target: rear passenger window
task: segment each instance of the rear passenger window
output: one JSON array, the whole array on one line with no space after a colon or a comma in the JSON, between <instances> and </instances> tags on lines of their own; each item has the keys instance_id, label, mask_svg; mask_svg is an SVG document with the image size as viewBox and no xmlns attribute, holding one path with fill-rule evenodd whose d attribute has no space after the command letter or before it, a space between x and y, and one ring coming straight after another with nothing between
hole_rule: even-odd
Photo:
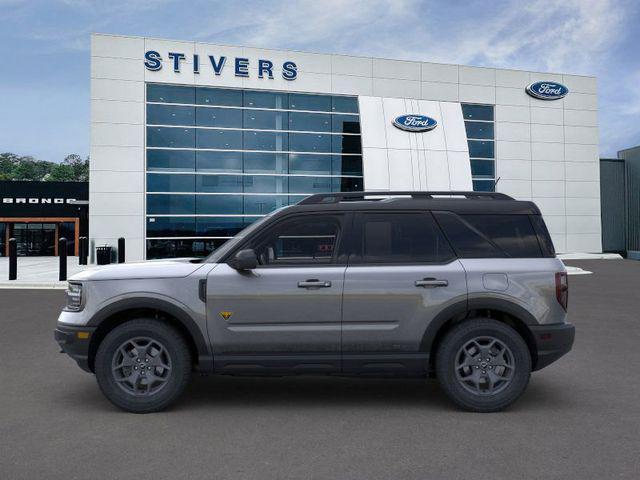
<instances>
[{"instance_id":1,"label":"rear passenger window","mask_svg":"<svg viewBox=\"0 0 640 480\"><path fill-rule=\"evenodd\" d=\"M516 215L474 214L458 215L448 212L437 212L436 217L460 257L467 258L502 258L506 257L519 258L540 258L542 254L538 239L528 215Z\"/></svg>"},{"instance_id":2,"label":"rear passenger window","mask_svg":"<svg viewBox=\"0 0 640 480\"><path fill-rule=\"evenodd\" d=\"M359 216L362 234L361 243L359 250L360 254L356 260L362 263L376 264L387 263L441 263L453 259L455 255L431 215L424 213L395 213L364 213Z\"/></svg>"}]
</instances>

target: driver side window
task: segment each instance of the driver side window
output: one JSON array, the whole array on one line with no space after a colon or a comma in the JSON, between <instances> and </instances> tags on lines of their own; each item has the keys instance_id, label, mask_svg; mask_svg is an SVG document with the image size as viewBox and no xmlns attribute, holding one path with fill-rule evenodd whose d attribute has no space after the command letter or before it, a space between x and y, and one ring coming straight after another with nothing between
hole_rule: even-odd
<instances>
[{"instance_id":1,"label":"driver side window","mask_svg":"<svg viewBox=\"0 0 640 480\"><path fill-rule=\"evenodd\" d=\"M341 215L306 215L281 221L274 227L258 238L249 246L255 250L258 260L258 264L263 266L278 265L307 265L328 264L332 263L336 251L341 228Z\"/></svg>"}]
</instances>

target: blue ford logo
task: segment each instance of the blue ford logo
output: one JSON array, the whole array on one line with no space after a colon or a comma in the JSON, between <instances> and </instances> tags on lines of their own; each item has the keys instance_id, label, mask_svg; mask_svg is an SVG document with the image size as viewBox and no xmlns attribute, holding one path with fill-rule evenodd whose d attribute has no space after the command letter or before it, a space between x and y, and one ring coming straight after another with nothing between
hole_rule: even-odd
<instances>
[{"instance_id":1,"label":"blue ford logo","mask_svg":"<svg viewBox=\"0 0 640 480\"><path fill-rule=\"evenodd\" d=\"M559 83L544 81L540 81L531 84L526 87L526 92L533 97L544 100L556 100L565 97L569 91L567 87Z\"/></svg>"},{"instance_id":2,"label":"blue ford logo","mask_svg":"<svg viewBox=\"0 0 640 480\"><path fill-rule=\"evenodd\" d=\"M402 115L394 119L393 125L402 130L413 132L422 132L434 129L437 125L437 121L430 117L424 115L410 114Z\"/></svg>"}]
</instances>

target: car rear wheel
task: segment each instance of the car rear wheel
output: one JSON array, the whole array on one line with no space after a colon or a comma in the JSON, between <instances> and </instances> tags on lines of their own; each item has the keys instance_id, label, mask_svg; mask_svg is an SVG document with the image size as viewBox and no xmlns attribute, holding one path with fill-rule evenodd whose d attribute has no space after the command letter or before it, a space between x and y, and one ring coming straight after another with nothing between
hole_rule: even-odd
<instances>
[{"instance_id":1,"label":"car rear wheel","mask_svg":"<svg viewBox=\"0 0 640 480\"><path fill-rule=\"evenodd\" d=\"M148 413L163 410L175 401L183 391L190 378L192 364L189 349L182 335L172 327L158 320L144 319L135 319L127 322L115 328L103 339L96 354L95 365L96 378L103 393L113 404L126 411L137 413Z\"/></svg>"},{"instance_id":2,"label":"car rear wheel","mask_svg":"<svg viewBox=\"0 0 640 480\"><path fill-rule=\"evenodd\" d=\"M507 325L492 319L479 318L465 321L455 326L447 333L438 349L436 357L436 373L440 384L450 399L459 406L467 410L479 412L492 412L502 410L517 400L525 390L529 380L531 369L531 357L528 347L517 331Z\"/></svg>"}]
</instances>

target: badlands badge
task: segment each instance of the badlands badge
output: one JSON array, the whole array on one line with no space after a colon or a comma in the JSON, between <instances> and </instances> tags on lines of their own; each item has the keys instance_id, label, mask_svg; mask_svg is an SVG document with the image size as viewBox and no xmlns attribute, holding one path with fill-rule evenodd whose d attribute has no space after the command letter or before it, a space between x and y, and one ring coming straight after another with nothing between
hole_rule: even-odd
<instances>
[{"instance_id":1,"label":"badlands badge","mask_svg":"<svg viewBox=\"0 0 640 480\"><path fill-rule=\"evenodd\" d=\"M226 321L233 315L233 312L229 311L220 311L219 313L222 318Z\"/></svg>"}]
</instances>

